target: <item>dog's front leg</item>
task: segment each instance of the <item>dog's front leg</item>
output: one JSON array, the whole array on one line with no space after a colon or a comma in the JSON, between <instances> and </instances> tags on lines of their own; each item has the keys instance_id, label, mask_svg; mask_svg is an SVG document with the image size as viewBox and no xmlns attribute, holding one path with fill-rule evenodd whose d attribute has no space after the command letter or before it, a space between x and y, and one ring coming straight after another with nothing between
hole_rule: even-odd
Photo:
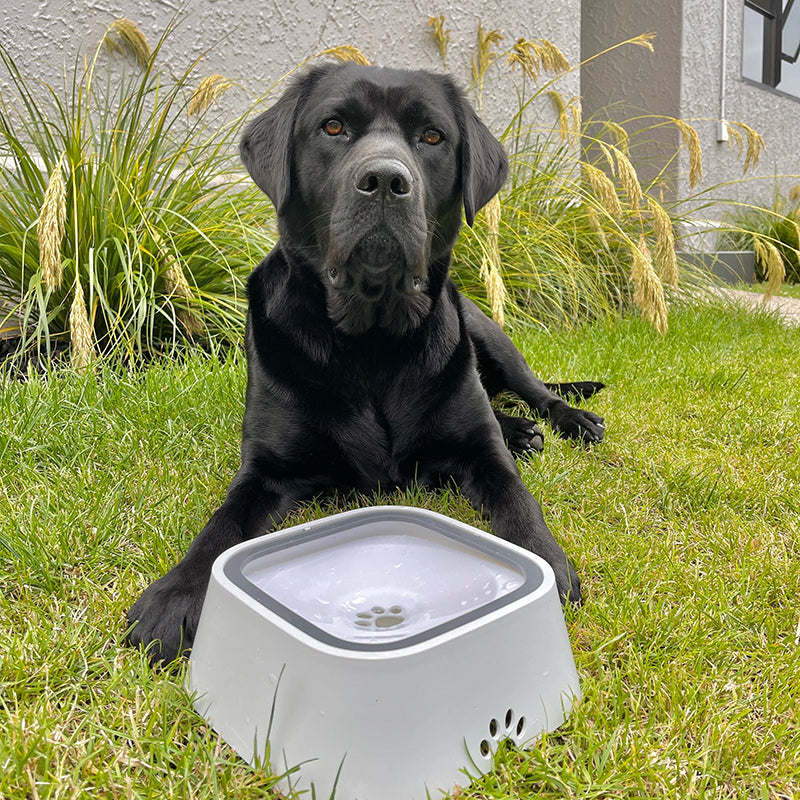
<instances>
[{"instance_id":1,"label":"dog's front leg","mask_svg":"<svg viewBox=\"0 0 800 800\"><path fill-rule=\"evenodd\" d=\"M260 534L277 525L294 503L289 497L266 489L263 479L257 471L243 469L235 476L224 502L193 541L184 558L165 575L147 588L128 612L128 622L132 627L128 635L131 645L146 645L149 658L154 663L171 661L192 646L214 559L229 547Z\"/></svg>"},{"instance_id":2,"label":"dog's front leg","mask_svg":"<svg viewBox=\"0 0 800 800\"><path fill-rule=\"evenodd\" d=\"M449 471L465 495L476 508L489 516L495 535L535 553L545 559L553 569L562 602L581 603L580 581L573 566L545 523L541 506L525 487L510 453L498 443L489 443L481 455L472 454Z\"/></svg>"}]
</instances>

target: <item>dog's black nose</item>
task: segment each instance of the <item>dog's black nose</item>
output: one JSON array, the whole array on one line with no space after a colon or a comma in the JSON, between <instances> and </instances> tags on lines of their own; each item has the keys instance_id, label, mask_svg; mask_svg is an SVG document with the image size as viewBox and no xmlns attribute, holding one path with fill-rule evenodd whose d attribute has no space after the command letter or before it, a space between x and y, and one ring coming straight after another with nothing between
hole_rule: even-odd
<instances>
[{"instance_id":1,"label":"dog's black nose","mask_svg":"<svg viewBox=\"0 0 800 800\"><path fill-rule=\"evenodd\" d=\"M413 178L408 168L400 160L391 158L371 159L361 166L356 175L355 182L357 190L363 194L398 199L407 198L411 195L413 187Z\"/></svg>"}]
</instances>

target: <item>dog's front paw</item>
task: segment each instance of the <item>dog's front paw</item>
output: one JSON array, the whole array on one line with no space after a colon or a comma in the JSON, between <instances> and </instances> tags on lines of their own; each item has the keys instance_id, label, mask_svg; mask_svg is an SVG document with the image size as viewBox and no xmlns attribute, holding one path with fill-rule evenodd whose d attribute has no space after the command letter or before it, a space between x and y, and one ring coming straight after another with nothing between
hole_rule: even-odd
<instances>
[{"instance_id":1,"label":"dog's front paw","mask_svg":"<svg viewBox=\"0 0 800 800\"><path fill-rule=\"evenodd\" d=\"M498 411L495 414L501 427L503 437L511 453L515 455L521 455L526 453L542 451L544 442L543 433L539 426L531 420L523 417L513 417Z\"/></svg>"},{"instance_id":2,"label":"dog's front paw","mask_svg":"<svg viewBox=\"0 0 800 800\"><path fill-rule=\"evenodd\" d=\"M593 412L569 406L564 402L551 409L549 420L552 427L557 433L582 442L586 444L593 444L598 443L603 439L605 432L605 427L603 418Z\"/></svg>"},{"instance_id":3,"label":"dog's front paw","mask_svg":"<svg viewBox=\"0 0 800 800\"><path fill-rule=\"evenodd\" d=\"M186 575L186 570L179 564L163 577L149 586L131 608L127 614L129 626L133 626L128 635L129 642L134 646L144 646L150 660L154 665L160 662L169 663L191 648L199 619L205 593L205 585L200 586Z\"/></svg>"}]
</instances>

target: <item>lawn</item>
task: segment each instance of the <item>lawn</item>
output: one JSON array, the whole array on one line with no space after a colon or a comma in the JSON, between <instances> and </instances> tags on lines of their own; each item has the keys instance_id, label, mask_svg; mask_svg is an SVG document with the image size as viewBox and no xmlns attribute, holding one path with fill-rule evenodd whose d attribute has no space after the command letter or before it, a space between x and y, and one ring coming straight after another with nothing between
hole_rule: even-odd
<instances>
[{"instance_id":1,"label":"lawn","mask_svg":"<svg viewBox=\"0 0 800 800\"><path fill-rule=\"evenodd\" d=\"M796 283L783 283L778 296L791 298L800 299L800 284ZM742 284L738 285L734 288L761 293L762 295L766 290L767 284L764 282L757 282L751 285L749 284Z\"/></svg>"},{"instance_id":2,"label":"lawn","mask_svg":"<svg viewBox=\"0 0 800 800\"><path fill-rule=\"evenodd\" d=\"M586 604L566 614L584 695L563 727L523 753L503 747L496 770L460 797L800 798L800 649L797 642L800 588L800 329L786 328L767 316L711 307L674 309L664 338L636 318L590 325L576 332L519 334L516 339L537 371L547 379L597 378L609 387L588 403L607 420L607 440L588 450L547 435L545 453L519 463L526 481L542 502L555 535L572 556L584 581ZM270 777L246 766L196 716L182 687L182 671L153 671L140 653L123 646L125 612L144 586L174 563L222 498L238 462L238 433L245 381L243 360L235 355L223 363L194 356L180 363L156 363L141 373L62 374L0 383L0 586L0 796L9 800L70 797L166 798L265 797ZM457 495L414 494L382 496L382 502L420 503L481 526L476 514ZM335 510L373 500L348 496Z\"/></svg>"}]
</instances>

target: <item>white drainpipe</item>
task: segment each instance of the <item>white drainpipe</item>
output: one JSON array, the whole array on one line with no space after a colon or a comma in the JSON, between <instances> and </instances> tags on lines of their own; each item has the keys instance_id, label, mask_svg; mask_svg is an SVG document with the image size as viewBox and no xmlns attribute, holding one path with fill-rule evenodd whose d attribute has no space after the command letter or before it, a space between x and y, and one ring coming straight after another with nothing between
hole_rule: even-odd
<instances>
[{"instance_id":1,"label":"white drainpipe","mask_svg":"<svg viewBox=\"0 0 800 800\"><path fill-rule=\"evenodd\" d=\"M727 43L727 0L721 0L722 9L721 30L721 38L720 93L719 120L717 128L717 142L727 142L729 137L728 134L726 107L726 83L727 61L726 49Z\"/></svg>"}]
</instances>

